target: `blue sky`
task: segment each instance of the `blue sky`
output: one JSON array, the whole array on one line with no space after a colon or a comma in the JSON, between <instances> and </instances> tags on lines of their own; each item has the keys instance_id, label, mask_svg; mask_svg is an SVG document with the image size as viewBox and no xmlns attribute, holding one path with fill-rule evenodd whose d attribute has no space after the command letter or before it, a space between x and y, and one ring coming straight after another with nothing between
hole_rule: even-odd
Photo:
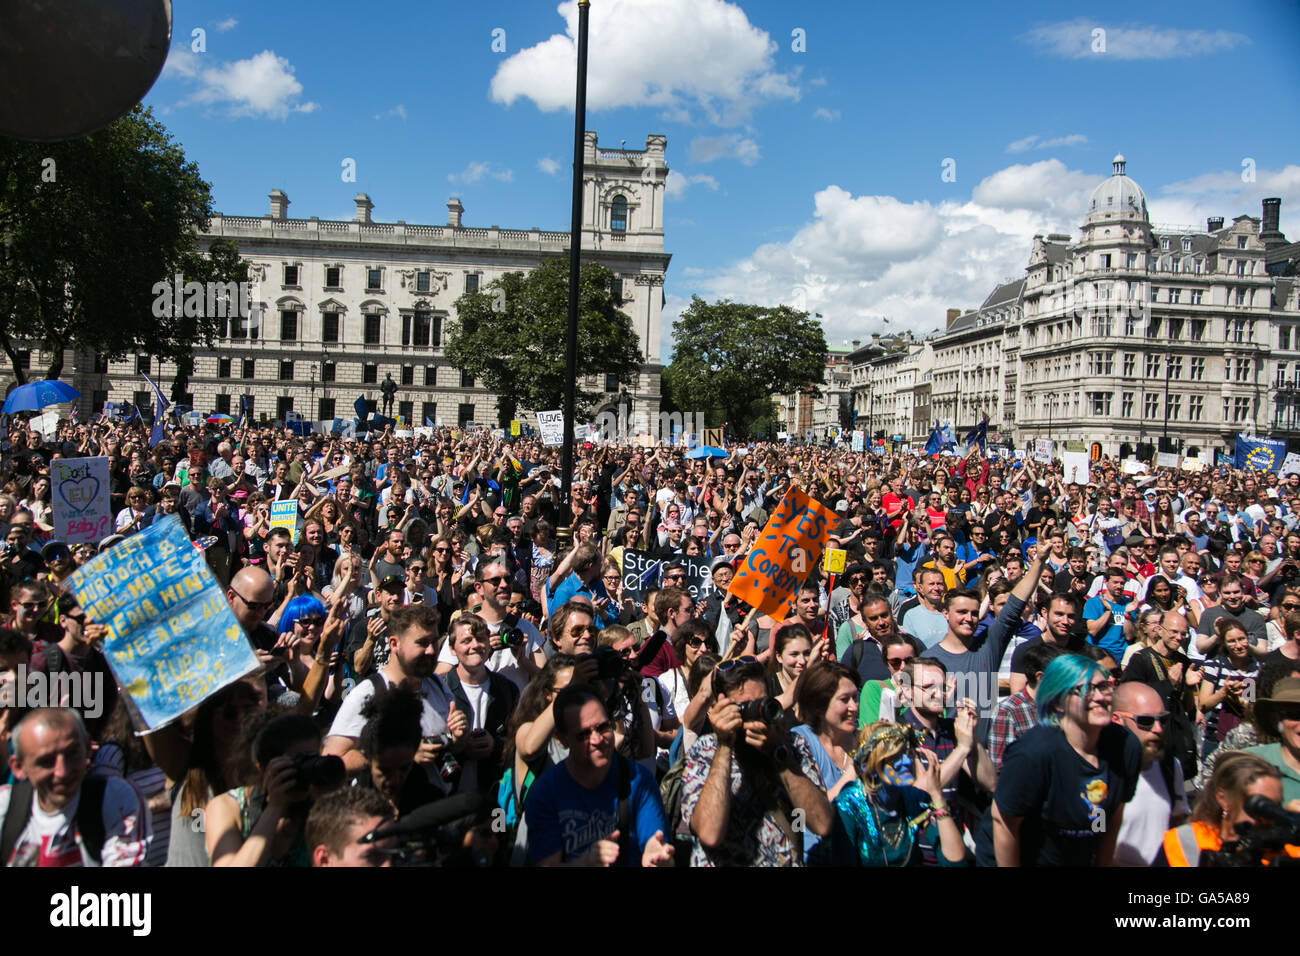
<instances>
[{"instance_id":1,"label":"blue sky","mask_svg":"<svg viewBox=\"0 0 1300 956\"><path fill-rule=\"evenodd\" d=\"M1147 196L1153 222L1203 225L1207 215L1258 215L1262 196L1282 196L1282 230L1300 239L1300 129L1287 118L1300 98L1300 6L1287 0L1142 5L1130 3L866 4L694 0L593 0L588 125L606 146L642 147L648 132L667 135L670 176L664 235L670 253L664 337L691 295L793 305L822 313L831 345L896 327L925 332L941 326L944 308L975 308L996 281L1022 273L1035 232L1077 232L1088 197L1119 150ZM203 1L176 5L172 57L147 99L213 187L215 207L226 214L263 215L274 186L289 193L293 217L352 218L354 194L367 191L380 221L444 223L448 196L461 196L467 226L568 228L574 4L508 0L490 4ZM356 182L342 181L342 162L355 159Z\"/></svg>"}]
</instances>

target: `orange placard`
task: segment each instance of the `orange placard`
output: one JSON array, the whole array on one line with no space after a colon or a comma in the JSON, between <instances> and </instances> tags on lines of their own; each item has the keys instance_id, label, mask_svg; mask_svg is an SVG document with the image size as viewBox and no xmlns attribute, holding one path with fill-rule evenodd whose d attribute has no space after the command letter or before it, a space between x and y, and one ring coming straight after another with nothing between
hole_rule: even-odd
<instances>
[{"instance_id":1,"label":"orange placard","mask_svg":"<svg viewBox=\"0 0 1300 956\"><path fill-rule=\"evenodd\" d=\"M762 613L778 617L788 607L820 557L837 518L831 511L798 488L790 487L753 546L741 562L727 592L758 609Z\"/></svg>"}]
</instances>

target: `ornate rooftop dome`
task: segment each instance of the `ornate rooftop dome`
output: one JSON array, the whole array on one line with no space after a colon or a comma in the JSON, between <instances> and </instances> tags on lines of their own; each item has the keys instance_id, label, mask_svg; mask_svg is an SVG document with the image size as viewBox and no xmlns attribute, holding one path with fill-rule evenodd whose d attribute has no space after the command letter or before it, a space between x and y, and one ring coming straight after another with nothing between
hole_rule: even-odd
<instances>
[{"instance_id":1,"label":"ornate rooftop dome","mask_svg":"<svg viewBox=\"0 0 1300 956\"><path fill-rule=\"evenodd\" d=\"M1113 175L1098 186L1093 192L1088 210L1088 216L1109 213L1120 213L1140 216L1145 219L1147 215L1145 196L1139 185L1125 174L1126 161L1122 154L1117 154L1113 160Z\"/></svg>"}]
</instances>

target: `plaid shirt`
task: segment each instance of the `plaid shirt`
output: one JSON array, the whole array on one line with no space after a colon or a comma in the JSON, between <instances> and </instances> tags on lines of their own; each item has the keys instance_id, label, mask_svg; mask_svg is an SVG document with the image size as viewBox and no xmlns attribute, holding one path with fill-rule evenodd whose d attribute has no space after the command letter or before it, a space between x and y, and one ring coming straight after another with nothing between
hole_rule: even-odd
<instances>
[{"instance_id":1,"label":"plaid shirt","mask_svg":"<svg viewBox=\"0 0 1300 956\"><path fill-rule=\"evenodd\" d=\"M1037 714L1035 702L1028 694L1026 688L999 703L989 737L988 751L996 769L1000 770L1006 751L1015 740L1037 724Z\"/></svg>"}]
</instances>

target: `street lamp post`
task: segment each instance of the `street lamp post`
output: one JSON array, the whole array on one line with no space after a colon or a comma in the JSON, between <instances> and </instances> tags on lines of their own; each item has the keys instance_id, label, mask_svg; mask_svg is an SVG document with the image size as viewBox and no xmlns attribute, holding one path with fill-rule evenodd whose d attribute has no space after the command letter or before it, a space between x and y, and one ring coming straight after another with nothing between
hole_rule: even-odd
<instances>
[{"instance_id":1,"label":"street lamp post","mask_svg":"<svg viewBox=\"0 0 1300 956\"><path fill-rule=\"evenodd\" d=\"M573 169L572 174L572 187L568 305L566 347L566 373L563 415L564 425L561 471L561 499L557 532L557 551L565 551L572 542L572 512L570 501L574 462L574 428L578 325L578 310L581 249L585 137L585 111L590 0L578 0L579 21L578 26Z\"/></svg>"}]
</instances>

